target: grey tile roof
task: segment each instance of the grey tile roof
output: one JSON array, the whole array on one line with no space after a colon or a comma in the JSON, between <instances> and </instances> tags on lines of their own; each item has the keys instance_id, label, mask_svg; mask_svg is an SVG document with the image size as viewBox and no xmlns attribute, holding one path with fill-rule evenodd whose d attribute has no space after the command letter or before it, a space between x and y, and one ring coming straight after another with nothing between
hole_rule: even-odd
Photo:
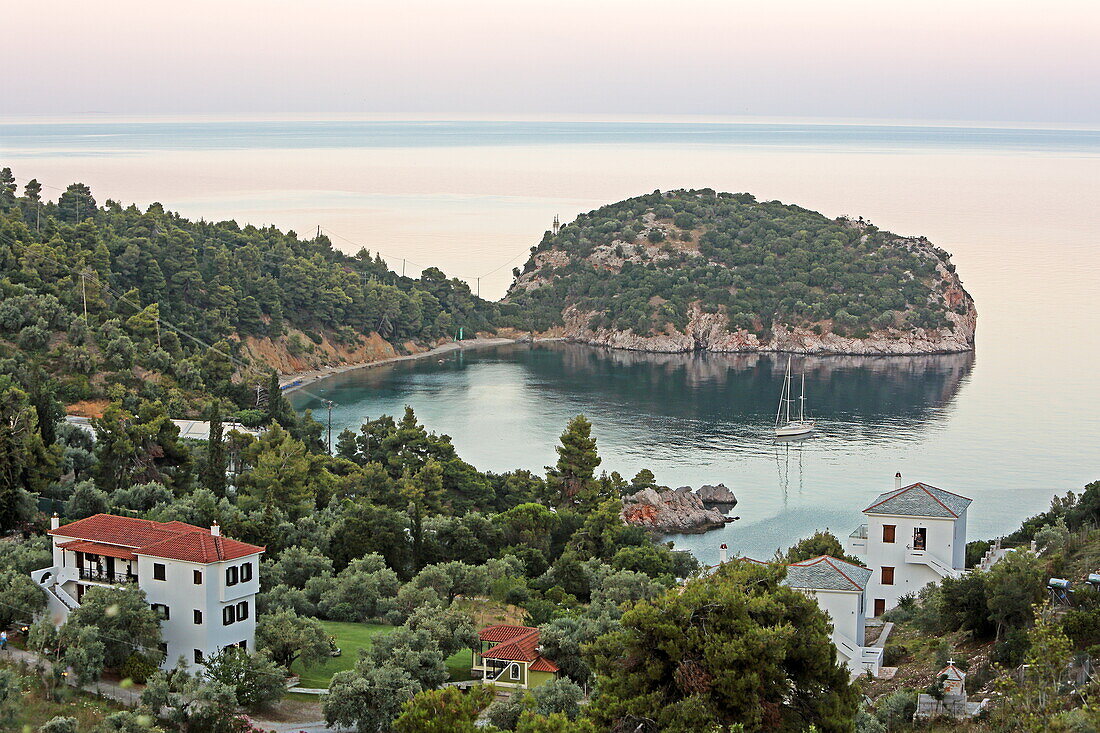
<instances>
[{"instance_id":1,"label":"grey tile roof","mask_svg":"<svg viewBox=\"0 0 1100 733\"><path fill-rule=\"evenodd\" d=\"M863 591L873 570L827 556L820 556L809 560L787 566L786 585L795 588L826 590Z\"/></svg>"},{"instance_id":2,"label":"grey tile roof","mask_svg":"<svg viewBox=\"0 0 1100 733\"><path fill-rule=\"evenodd\" d=\"M910 516L956 518L972 503L971 499L919 482L911 485L880 494L872 504L862 511L867 514L878 514Z\"/></svg>"}]
</instances>

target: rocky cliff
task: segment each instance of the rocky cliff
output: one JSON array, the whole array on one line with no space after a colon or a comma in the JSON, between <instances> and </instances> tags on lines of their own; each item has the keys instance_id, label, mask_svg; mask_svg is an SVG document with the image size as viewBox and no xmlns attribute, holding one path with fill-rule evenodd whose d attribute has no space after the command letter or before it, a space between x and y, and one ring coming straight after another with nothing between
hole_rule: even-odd
<instances>
[{"instance_id":1,"label":"rocky cliff","mask_svg":"<svg viewBox=\"0 0 1100 733\"><path fill-rule=\"evenodd\" d=\"M724 526L730 520L720 511L706 507L700 494L692 491L689 486L676 489L656 489L648 488L624 498L620 517L624 523L649 529L663 534L672 533L699 533ZM718 495L730 500L719 502L731 506L737 501L726 488L725 493L718 491ZM712 490L716 487L707 487Z\"/></svg>"}]
</instances>

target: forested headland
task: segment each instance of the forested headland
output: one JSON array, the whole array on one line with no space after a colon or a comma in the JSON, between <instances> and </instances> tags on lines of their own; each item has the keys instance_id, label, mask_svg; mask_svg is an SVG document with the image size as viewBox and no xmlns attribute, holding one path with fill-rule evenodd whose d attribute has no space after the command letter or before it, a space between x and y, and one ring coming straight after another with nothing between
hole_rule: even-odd
<instances>
[{"instance_id":1,"label":"forested headland","mask_svg":"<svg viewBox=\"0 0 1100 733\"><path fill-rule=\"evenodd\" d=\"M429 267L417 279L392 272L380 257L363 249L351 256L336 250L325 235L309 238L274 228L189 220L155 203L144 209L110 200L99 204L88 186L73 183L55 200L46 200L36 179L17 184L9 168L0 171L0 359L17 359L20 369L56 381L57 396L66 403L119 398L123 394L164 402L173 417L196 416L202 394L226 400L240 410L254 410L272 369L287 371L379 358L380 354L454 337L459 328L470 334L490 329L499 318L499 305L475 297L466 283Z\"/></svg>"},{"instance_id":2,"label":"forested headland","mask_svg":"<svg viewBox=\"0 0 1100 733\"><path fill-rule=\"evenodd\" d=\"M927 353L971 350L976 315L973 301L964 290L947 253L921 237L900 237L861 220L833 219L795 205L757 201L751 194L733 194L704 190L656 192L601 207L544 236L522 269L516 267L514 283L507 297L506 321L533 331L555 331L581 341L650 351L797 351L813 353Z\"/></svg>"}]
</instances>

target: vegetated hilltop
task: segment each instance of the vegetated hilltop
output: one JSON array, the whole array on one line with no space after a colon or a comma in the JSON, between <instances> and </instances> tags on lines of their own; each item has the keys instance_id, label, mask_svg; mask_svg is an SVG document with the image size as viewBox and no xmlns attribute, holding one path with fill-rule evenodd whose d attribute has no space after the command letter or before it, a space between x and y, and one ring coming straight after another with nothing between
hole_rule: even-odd
<instances>
[{"instance_id":1,"label":"vegetated hilltop","mask_svg":"<svg viewBox=\"0 0 1100 733\"><path fill-rule=\"evenodd\" d=\"M555 332L582 342L628 349L667 352L706 350L723 352L786 351L809 353L902 354L970 351L973 347L977 312L946 252L921 237L904 237L880 230L863 220L833 219L797 206L757 201L753 196L701 190L657 192L601 207L544 236L521 271L518 267L503 310L520 328Z\"/></svg>"},{"instance_id":2,"label":"vegetated hilltop","mask_svg":"<svg viewBox=\"0 0 1100 733\"><path fill-rule=\"evenodd\" d=\"M59 379L60 398L70 403L109 397L112 389L133 390L145 398L167 401L173 415L186 413L194 396L206 391L246 408L257 395L247 382L258 377L222 355L226 353L265 370L289 372L333 364L369 361L453 335L460 326L470 333L488 328L496 319L499 306L474 297L467 284L430 267L417 279L399 276L364 249L352 257L334 249L326 236L307 239L269 227L240 226L234 221L212 222L188 220L154 203L144 210L110 201L99 207L87 185L71 184L56 202L43 200L37 180L26 181L21 197L10 169L0 169L0 358L17 357ZM219 349L215 351L173 330L172 326Z\"/></svg>"}]
</instances>

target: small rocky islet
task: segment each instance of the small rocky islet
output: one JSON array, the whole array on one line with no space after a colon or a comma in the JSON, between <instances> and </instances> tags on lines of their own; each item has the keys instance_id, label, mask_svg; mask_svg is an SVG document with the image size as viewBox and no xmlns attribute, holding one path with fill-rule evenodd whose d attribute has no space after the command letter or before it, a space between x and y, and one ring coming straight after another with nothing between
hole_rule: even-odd
<instances>
[{"instance_id":1,"label":"small rocky islet","mask_svg":"<svg viewBox=\"0 0 1100 733\"><path fill-rule=\"evenodd\" d=\"M620 518L626 524L640 527L664 534L700 533L719 528L734 520L725 514L738 503L732 491L723 484L701 486L697 492L688 486L672 489L666 487L646 488L624 497Z\"/></svg>"}]
</instances>

